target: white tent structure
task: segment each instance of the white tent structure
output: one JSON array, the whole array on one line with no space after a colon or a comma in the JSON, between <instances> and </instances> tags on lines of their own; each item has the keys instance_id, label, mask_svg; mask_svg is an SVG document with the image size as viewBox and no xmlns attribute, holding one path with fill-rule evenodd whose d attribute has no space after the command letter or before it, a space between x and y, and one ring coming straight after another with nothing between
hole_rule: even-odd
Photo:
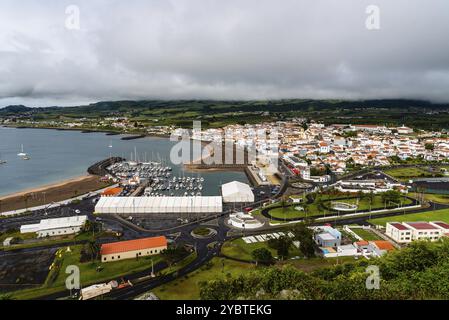
<instances>
[{"instance_id":1,"label":"white tent structure","mask_svg":"<svg viewBox=\"0 0 449 320\"><path fill-rule=\"evenodd\" d=\"M255 201L254 193L252 191L249 185L236 181L235 181L222 185L222 194L224 203L250 203Z\"/></svg>"},{"instance_id":2,"label":"white tent structure","mask_svg":"<svg viewBox=\"0 0 449 320\"><path fill-rule=\"evenodd\" d=\"M95 212L101 214L117 214L121 215L136 214L163 213L222 213L222 197L218 196L205 196L201 197L103 197L96 203Z\"/></svg>"}]
</instances>

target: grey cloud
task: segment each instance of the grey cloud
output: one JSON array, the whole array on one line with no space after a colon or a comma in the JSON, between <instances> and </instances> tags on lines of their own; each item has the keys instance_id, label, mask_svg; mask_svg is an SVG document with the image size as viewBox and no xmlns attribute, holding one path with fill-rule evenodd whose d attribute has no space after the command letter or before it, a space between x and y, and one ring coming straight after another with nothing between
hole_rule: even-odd
<instances>
[{"instance_id":1,"label":"grey cloud","mask_svg":"<svg viewBox=\"0 0 449 320\"><path fill-rule=\"evenodd\" d=\"M29 0L21 1L3 0L0 4L0 104L21 103L40 105L66 105L108 99L185 98L233 99L296 98L415 98L449 102L449 18L449 3L444 0L375 0L310 1L302 0L254 0L208 1L202 0L145 1L141 0L45 1ZM64 27L65 7L70 4L77 4L81 11L81 31L71 31ZM365 28L366 7L374 2L380 8L381 30L369 31Z\"/></svg>"}]
</instances>

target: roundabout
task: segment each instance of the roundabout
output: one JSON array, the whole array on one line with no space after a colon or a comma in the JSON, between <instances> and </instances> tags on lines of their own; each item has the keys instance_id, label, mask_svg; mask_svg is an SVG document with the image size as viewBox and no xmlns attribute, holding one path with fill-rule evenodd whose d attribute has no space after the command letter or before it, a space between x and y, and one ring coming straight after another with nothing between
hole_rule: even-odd
<instances>
[{"instance_id":1,"label":"roundabout","mask_svg":"<svg viewBox=\"0 0 449 320\"><path fill-rule=\"evenodd\" d=\"M198 239L205 239L213 237L217 234L217 231L214 229L206 227L198 227L191 231L191 236Z\"/></svg>"}]
</instances>

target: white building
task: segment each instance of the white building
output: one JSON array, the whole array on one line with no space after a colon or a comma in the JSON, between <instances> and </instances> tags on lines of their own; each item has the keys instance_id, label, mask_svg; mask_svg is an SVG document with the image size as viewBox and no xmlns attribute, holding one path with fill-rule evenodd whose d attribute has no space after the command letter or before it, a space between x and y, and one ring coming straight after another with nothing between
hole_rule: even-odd
<instances>
[{"instance_id":1,"label":"white building","mask_svg":"<svg viewBox=\"0 0 449 320\"><path fill-rule=\"evenodd\" d=\"M410 229L406 226L400 223L396 222L386 223L386 235L393 239L394 240L398 243L408 243L412 241L412 230Z\"/></svg>"},{"instance_id":2,"label":"white building","mask_svg":"<svg viewBox=\"0 0 449 320\"><path fill-rule=\"evenodd\" d=\"M255 201L255 197L249 185L236 181L235 181L222 185L221 189L224 203L251 203Z\"/></svg>"},{"instance_id":3,"label":"white building","mask_svg":"<svg viewBox=\"0 0 449 320\"><path fill-rule=\"evenodd\" d=\"M58 236L74 234L79 233L82 229L87 220L87 216L71 216L73 217L68 217L49 219L41 220L39 224L22 225L20 229L20 233L37 233L37 237L40 238L50 236Z\"/></svg>"},{"instance_id":4,"label":"white building","mask_svg":"<svg viewBox=\"0 0 449 320\"><path fill-rule=\"evenodd\" d=\"M228 222L231 225L236 228L243 229L256 229L262 227L264 224L252 216L253 215L242 213L244 212L237 212L239 213L234 213L230 215L230 218Z\"/></svg>"},{"instance_id":5,"label":"white building","mask_svg":"<svg viewBox=\"0 0 449 320\"><path fill-rule=\"evenodd\" d=\"M434 225L431 224L426 222L404 222L403 224L412 230L412 239L415 240L424 240L437 241L443 234L443 230Z\"/></svg>"},{"instance_id":6,"label":"white building","mask_svg":"<svg viewBox=\"0 0 449 320\"><path fill-rule=\"evenodd\" d=\"M222 197L218 196L204 196L202 197L102 197L97 203L95 207L95 212L101 214L117 214L122 215L139 214L162 213L222 213Z\"/></svg>"},{"instance_id":7,"label":"white building","mask_svg":"<svg viewBox=\"0 0 449 320\"><path fill-rule=\"evenodd\" d=\"M442 222L406 222L402 223L396 222L390 222L386 224L386 235L393 239L398 243L407 243L411 242L415 240L426 240L435 241L439 240L443 236L449 234L449 224Z\"/></svg>"}]
</instances>

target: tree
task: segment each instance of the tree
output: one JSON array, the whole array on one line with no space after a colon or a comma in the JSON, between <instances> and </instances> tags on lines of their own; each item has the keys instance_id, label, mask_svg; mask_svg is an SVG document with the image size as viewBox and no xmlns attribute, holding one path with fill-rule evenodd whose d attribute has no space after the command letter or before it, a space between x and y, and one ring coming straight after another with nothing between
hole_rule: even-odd
<instances>
[{"instance_id":1,"label":"tree","mask_svg":"<svg viewBox=\"0 0 449 320\"><path fill-rule=\"evenodd\" d=\"M277 239L270 239L268 242L269 247L270 247L276 250L277 252L278 257L282 260L288 257L290 248L292 243L292 241L289 237L283 236L282 236Z\"/></svg>"},{"instance_id":2,"label":"tree","mask_svg":"<svg viewBox=\"0 0 449 320\"><path fill-rule=\"evenodd\" d=\"M428 150L432 150L430 151L434 150L434 144L430 143L425 143L425 149Z\"/></svg>"},{"instance_id":3,"label":"tree","mask_svg":"<svg viewBox=\"0 0 449 320\"><path fill-rule=\"evenodd\" d=\"M381 196L382 200L384 203L391 202L397 203L399 200L401 196L400 192L399 192L395 190L389 190L391 191L383 192Z\"/></svg>"},{"instance_id":4,"label":"tree","mask_svg":"<svg viewBox=\"0 0 449 320\"><path fill-rule=\"evenodd\" d=\"M292 232L294 235L296 240L300 242L300 246L299 248L302 254L307 257L309 258L315 256L315 251L316 245L313 238L314 235L312 230L308 228L308 226L304 223L299 223L293 228Z\"/></svg>"},{"instance_id":5,"label":"tree","mask_svg":"<svg viewBox=\"0 0 449 320\"><path fill-rule=\"evenodd\" d=\"M264 248L259 248L252 251L252 256L253 258L256 262L256 264L260 263L265 264L271 264L273 261L273 257L271 253L268 249Z\"/></svg>"}]
</instances>

